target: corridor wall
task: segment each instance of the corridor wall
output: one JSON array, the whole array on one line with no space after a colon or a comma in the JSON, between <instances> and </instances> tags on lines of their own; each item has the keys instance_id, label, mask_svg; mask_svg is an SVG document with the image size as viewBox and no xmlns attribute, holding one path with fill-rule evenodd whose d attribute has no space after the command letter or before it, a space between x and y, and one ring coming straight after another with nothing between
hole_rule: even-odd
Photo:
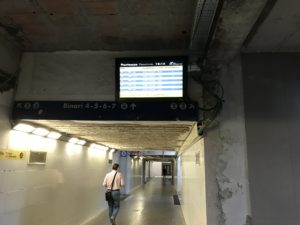
<instances>
[{"instance_id":1,"label":"corridor wall","mask_svg":"<svg viewBox=\"0 0 300 225\"><path fill-rule=\"evenodd\" d=\"M154 177L152 178L158 177L162 177L162 162L154 161L152 163L151 161L150 173L150 177Z\"/></svg>"},{"instance_id":2,"label":"corridor wall","mask_svg":"<svg viewBox=\"0 0 300 225\"><path fill-rule=\"evenodd\" d=\"M26 150L26 156L24 160L18 160L0 161L0 207L0 224L15 225L52 225L56 224L73 225L83 225L91 221L107 208L107 204L104 199L104 195L105 189L102 185L103 178L107 172L111 171L111 164L108 163L108 152L91 149L77 145L45 138L16 131L9 131L8 149L19 150ZM34 151L42 151L47 152L47 159L45 165L40 165L28 164L29 150ZM137 174L138 166L134 163L130 169L132 171L123 171L125 178L131 174ZM126 183L130 187L135 188L137 183ZM117 160L119 152L115 152L116 158Z\"/></svg>"},{"instance_id":3,"label":"corridor wall","mask_svg":"<svg viewBox=\"0 0 300 225\"><path fill-rule=\"evenodd\" d=\"M300 80L299 76L300 72L300 53L264 53L258 54L243 54L243 65L245 97L245 112L249 169L249 174L252 217L252 225L267 225L300 224L300 180L299 176L300 168L300 140L298 135L300 126Z\"/></svg>"},{"instance_id":4,"label":"corridor wall","mask_svg":"<svg viewBox=\"0 0 300 225\"><path fill-rule=\"evenodd\" d=\"M24 160L18 160L2 161L0 165L1 171L1 181L0 185L3 201L2 211L0 215L0 224L15 225L36 225L41 224L45 225L62 224L84 224L84 222L106 208L105 202L103 198L105 189L101 187L102 180L106 172L110 170L110 166L107 161L107 153L93 150L88 150L84 147L31 135L25 133L14 131L10 131L10 135L8 149L15 150L26 150L26 155ZM36 151L43 151L47 152L47 160L45 165L33 165L27 164L29 154L29 150Z\"/></svg>"},{"instance_id":5,"label":"corridor wall","mask_svg":"<svg viewBox=\"0 0 300 225\"><path fill-rule=\"evenodd\" d=\"M183 152L184 153L180 156L181 180L181 205L186 224L187 225L207 225L206 221L206 198L205 175L204 152L204 146L203 139L200 139L194 144Z\"/></svg>"}]
</instances>

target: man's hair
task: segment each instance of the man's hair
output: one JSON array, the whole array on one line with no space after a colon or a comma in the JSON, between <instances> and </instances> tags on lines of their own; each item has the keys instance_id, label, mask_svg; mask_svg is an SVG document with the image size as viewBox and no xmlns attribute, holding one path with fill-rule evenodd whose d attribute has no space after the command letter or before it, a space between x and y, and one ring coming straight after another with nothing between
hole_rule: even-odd
<instances>
[{"instance_id":1,"label":"man's hair","mask_svg":"<svg viewBox=\"0 0 300 225\"><path fill-rule=\"evenodd\" d=\"M113 170L117 170L119 168L119 164L115 163L114 163L112 167Z\"/></svg>"}]
</instances>

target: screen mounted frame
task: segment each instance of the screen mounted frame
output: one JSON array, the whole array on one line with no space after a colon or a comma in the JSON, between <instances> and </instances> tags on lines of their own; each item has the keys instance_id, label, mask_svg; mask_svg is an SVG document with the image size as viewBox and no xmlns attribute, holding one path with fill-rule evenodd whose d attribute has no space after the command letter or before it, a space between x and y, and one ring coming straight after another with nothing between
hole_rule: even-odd
<instances>
[{"instance_id":1,"label":"screen mounted frame","mask_svg":"<svg viewBox=\"0 0 300 225\"><path fill-rule=\"evenodd\" d=\"M163 101L178 100L178 101L187 99L187 88L188 66L188 57L186 56L166 56L164 57L136 57L120 58L116 58L115 61L115 97L116 101ZM120 97L120 69L121 63L133 63L166 62L170 62L168 61L182 62L183 66L183 84L182 86L183 90L182 95L184 96L178 97L139 97L141 98L133 97L127 97L129 98Z\"/></svg>"}]
</instances>

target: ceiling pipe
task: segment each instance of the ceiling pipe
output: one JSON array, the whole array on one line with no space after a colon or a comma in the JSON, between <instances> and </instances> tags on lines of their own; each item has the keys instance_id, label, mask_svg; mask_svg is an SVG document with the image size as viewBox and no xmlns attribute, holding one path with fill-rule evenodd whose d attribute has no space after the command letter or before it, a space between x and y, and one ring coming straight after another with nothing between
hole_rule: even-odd
<instances>
[{"instance_id":1,"label":"ceiling pipe","mask_svg":"<svg viewBox=\"0 0 300 225\"><path fill-rule=\"evenodd\" d=\"M193 54L197 55L198 61L201 64L204 59L206 58L210 43L212 39L221 10L222 9L224 0L198 0L195 12L191 37L190 45L189 47Z\"/></svg>"}]
</instances>

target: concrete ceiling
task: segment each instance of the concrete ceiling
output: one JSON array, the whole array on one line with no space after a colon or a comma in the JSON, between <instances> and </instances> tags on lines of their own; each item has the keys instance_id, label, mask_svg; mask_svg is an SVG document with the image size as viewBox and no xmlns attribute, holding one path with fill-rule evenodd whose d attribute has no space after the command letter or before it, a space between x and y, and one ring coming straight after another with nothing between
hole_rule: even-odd
<instances>
[{"instance_id":1,"label":"concrete ceiling","mask_svg":"<svg viewBox=\"0 0 300 225\"><path fill-rule=\"evenodd\" d=\"M230 63L241 50L245 52L300 52L300 1L296 0L225 0L218 24L217 25L213 41L211 43L208 54L208 61L213 64L225 64Z\"/></svg>"},{"instance_id":2,"label":"concrete ceiling","mask_svg":"<svg viewBox=\"0 0 300 225\"><path fill-rule=\"evenodd\" d=\"M7 33L19 43L25 51L46 51L69 50L157 50L186 49L189 44L196 2L195 0L158 0L154 1L142 0L125 0L121 1L115 0L0 0L0 28Z\"/></svg>"},{"instance_id":3,"label":"concrete ceiling","mask_svg":"<svg viewBox=\"0 0 300 225\"><path fill-rule=\"evenodd\" d=\"M148 121L150 122L142 121L129 121L125 122L119 121L76 121L54 120L23 120L22 122L33 124L36 127L40 126L50 128L60 132L69 137L79 137L88 141L104 145L111 148L129 151L154 150L166 150L179 151L184 146L188 146L197 136L197 122L171 121L166 122L160 121ZM66 136L64 139L69 140Z\"/></svg>"},{"instance_id":4,"label":"concrete ceiling","mask_svg":"<svg viewBox=\"0 0 300 225\"><path fill-rule=\"evenodd\" d=\"M257 27L257 31L248 45L246 50L250 52L300 52L300 0L279 0L275 2L273 7L263 22Z\"/></svg>"},{"instance_id":5,"label":"concrete ceiling","mask_svg":"<svg viewBox=\"0 0 300 225\"><path fill-rule=\"evenodd\" d=\"M217 0L204 1L200 0L160 0L156 1L136 0L126 0L122 1L112 0L0 0L0 35L4 36L17 42L24 51L88 50L110 50L114 51L131 50L190 50L197 53L197 49L189 49L191 43L198 41L194 39L201 38L201 33L195 37L193 26L206 20L206 27L212 21L204 15L202 20L192 21L200 15L195 15L199 5L207 3L208 8L200 8L200 13L207 14L215 9L210 6L216 7ZM223 6L214 37L208 52L208 59L213 62L229 62L243 47L245 51L266 52L300 51L300 31L299 27L300 15L300 2L296 0L224 0Z\"/></svg>"}]
</instances>

